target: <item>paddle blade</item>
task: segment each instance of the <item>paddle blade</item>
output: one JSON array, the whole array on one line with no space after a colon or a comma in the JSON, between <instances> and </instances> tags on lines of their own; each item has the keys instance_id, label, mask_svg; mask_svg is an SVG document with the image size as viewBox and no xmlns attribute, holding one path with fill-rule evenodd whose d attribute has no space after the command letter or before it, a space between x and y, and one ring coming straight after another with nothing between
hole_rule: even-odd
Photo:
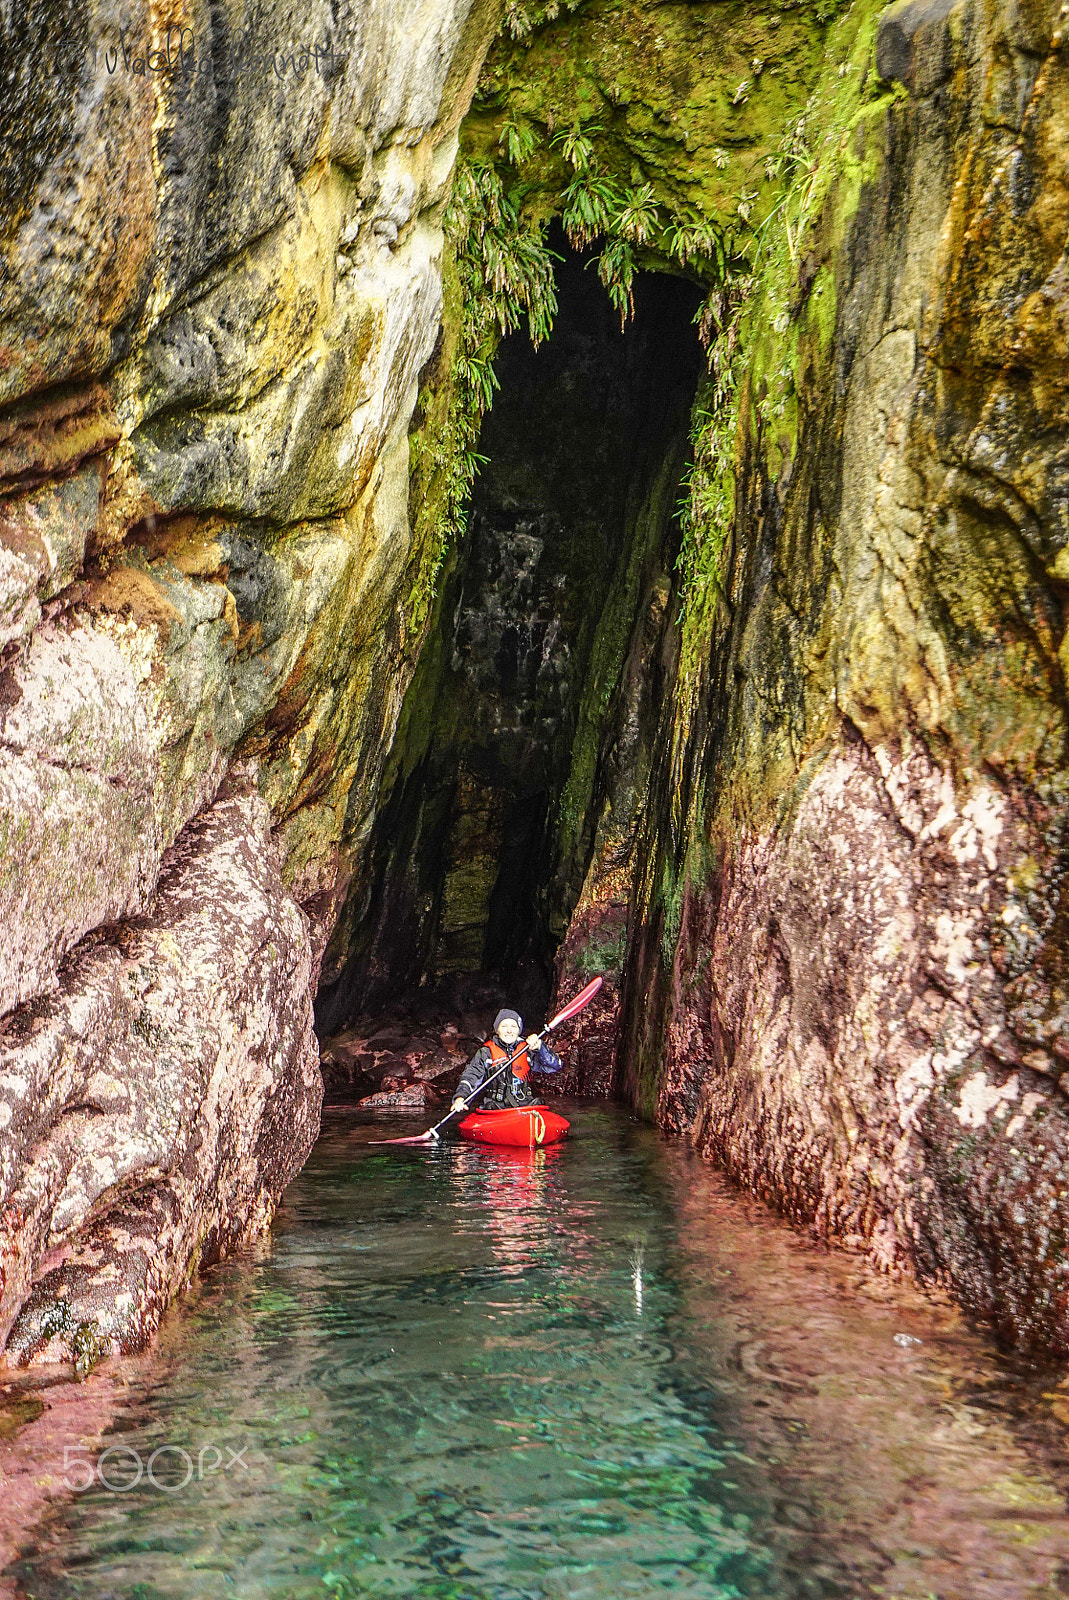
<instances>
[{"instance_id":1,"label":"paddle blade","mask_svg":"<svg viewBox=\"0 0 1069 1600\"><path fill-rule=\"evenodd\" d=\"M600 989L604 981L603 976L598 976L589 984L554 1017L548 1025L546 1031L554 1029L583 1009Z\"/></svg>"},{"instance_id":2,"label":"paddle blade","mask_svg":"<svg viewBox=\"0 0 1069 1600\"><path fill-rule=\"evenodd\" d=\"M380 1140L366 1141L367 1145L425 1145L437 1142L437 1135L429 1131L419 1135Z\"/></svg>"}]
</instances>

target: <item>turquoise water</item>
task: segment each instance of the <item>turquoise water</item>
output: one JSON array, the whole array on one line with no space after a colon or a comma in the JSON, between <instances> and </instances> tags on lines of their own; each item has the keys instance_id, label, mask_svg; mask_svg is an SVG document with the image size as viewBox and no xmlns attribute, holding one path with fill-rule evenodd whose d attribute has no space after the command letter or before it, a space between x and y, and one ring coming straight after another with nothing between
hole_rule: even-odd
<instances>
[{"instance_id":1,"label":"turquoise water","mask_svg":"<svg viewBox=\"0 0 1069 1600\"><path fill-rule=\"evenodd\" d=\"M909 1439L941 1424L925 1366L934 1341L969 1337L925 1324L911 1346L894 1342L895 1329L923 1324L927 1311L858 1297L789 1232L751 1215L693 1156L604 1107L582 1111L569 1144L533 1154L449 1145L436 1150L372 1149L367 1139L405 1125L333 1115L308 1167L291 1188L268 1242L215 1270L168 1318L157 1352L126 1367L127 1396L106 1439L85 1451L94 1486L57 1506L11 1573L27 1596L439 1597L443 1600L672 1595L679 1600L958 1593L932 1584L913 1519L898 1548L887 1549L888 1514L926 1471ZM1064 1594L1044 1546L1062 1503L999 1422L963 1472L953 1461L931 1493L956 1495L954 1518L969 1520L968 1487L989 1456L1045 1510L1016 1545L1000 1520L973 1512L972 1547L987 1538L1007 1572L988 1589L962 1568L969 1595ZM831 1371L812 1372L812 1355L830 1341L838 1352ZM875 1455L870 1414L884 1417ZM819 1338L797 1336L816 1317Z\"/></svg>"}]
</instances>

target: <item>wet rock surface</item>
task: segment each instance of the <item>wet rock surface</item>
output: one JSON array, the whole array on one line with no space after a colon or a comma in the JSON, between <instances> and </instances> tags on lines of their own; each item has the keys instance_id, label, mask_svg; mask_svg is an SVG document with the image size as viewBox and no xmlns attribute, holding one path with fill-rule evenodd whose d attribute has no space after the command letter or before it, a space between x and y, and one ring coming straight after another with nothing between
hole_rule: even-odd
<instances>
[{"instance_id":1,"label":"wet rock surface","mask_svg":"<svg viewBox=\"0 0 1069 1600\"><path fill-rule=\"evenodd\" d=\"M174 25L137 0L97 8L31 1L0 28L0 113L11 134L0 169L0 1041L4 1062L0 1318L8 1362L81 1359L143 1343L187 1272L261 1229L315 1136L321 1088L309 1012L334 907L360 851L360 806L347 833L348 798L357 771L370 810L417 645L401 614L424 557L408 522L408 423L441 314L441 221L460 122L494 18L471 0L431 0L415 21L389 0L354 7L194 6Z\"/></svg>"},{"instance_id":2,"label":"wet rock surface","mask_svg":"<svg viewBox=\"0 0 1069 1600\"><path fill-rule=\"evenodd\" d=\"M678 693L673 729L662 737L632 903L633 959L626 975L620 1080L634 1098L793 1216L866 1252L887 1271L915 1271L945 1284L1012 1343L1069 1350L1068 1194L1058 1155L1069 1133L1065 1091L1065 558L1065 173L1061 155L1069 81L1061 13L906 5L882 13L876 48L881 71L901 86L885 123L856 138L868 175L857 211L830 208L815 234L810 273L829 272L836 285L834 336L807 344L796 442L757 391L746 391L738 502L722 553L722 594L705 664Z\"/></svg>"},{"instance_id":3,"label":"wet rock surface","mask_svg":"<svg viewBox=\"0 0 1069 1600\"><path fill-rule=\"evenodd\" d=\"M569 1026L572 1037L564 1070L553 1079L554 1092L611 1097L618 1073L620 989L626 938L626 906L608 899L605 903L585 906L573 915L564 944L557 956L554 1010L562 1006L591 981L592 976L601 976L603 983L594 997Z\"/></svg>"},{"instance_id":4,"label":"wet rock surface","mask_svg":"<svg viewBox=\"0 0 1069 1600\"><path fill-rule=\"evenodd\" d=\"M151 918L127 922L119 932L85 950L64 969L56 995L10 1015L0 1036L5 1130L0 1223L0 1326L8 1365L73 1360L84 1368L109 1351L143 1347L187 1273L266 1228L286 1184L307 1158L318 1128L322 1089L311 1019L312 948L307 918L281 888L266 807L256 794L219 799L186 833L167 859Z\"/></svg>"},{"instance_id":5,"label":"wet rock surface","mask_svg":"<svg viewBox=\"0 0 1069 1600\"><path fill-rule=\"evenodd\" d=\"M983 791L970 817L938 815L943 792L919 757L897 774L858 745L824 763L811 780L789 835L768 835L729 858L712 885L688 901L679 971L688 973L686 1004L676 1004L659 1104L660 1120L690 1136L757 1192L774 1199L794 1216L869 1252L884 1269L919 1270L954 1284L972 1309L1013 1339L1062 1347L1067 1306L1058 1242L1064 1200L1057 1156L1066 1117L1063 1097L1040 1052L1026 1054L1007 1024L1003 981L979 932L986 918L1013 927L1013 898L996 904L998 856L1012 843L1013 818ZM900 812L887 805L884 783L897 777Z\"/></svg>"}]
</instances>

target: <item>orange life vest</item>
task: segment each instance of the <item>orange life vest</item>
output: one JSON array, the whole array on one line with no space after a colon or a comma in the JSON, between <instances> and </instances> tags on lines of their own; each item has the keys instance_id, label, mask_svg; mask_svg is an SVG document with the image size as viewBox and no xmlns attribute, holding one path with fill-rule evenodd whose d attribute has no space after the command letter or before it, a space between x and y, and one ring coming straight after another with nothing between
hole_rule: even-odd
<instances>
[{"instance_id":1,"label":"orange life vest","mask_svg":"<svg viewBox=\"0 0 1069 1600\"><path fill-rule=\"evenodd\" d=\"M490 1050L492 1058L490 1073L498 1070L512 1052L504 1049L493 1037L486 1041L486 1047ZM528 1078L530 1067L529 1057L525 1045L512 1064L512 1072L520 1079L524 1081ZM513 1049L519 1049L522 1041L518 1040ZM504 1082L505 1074L496 1081L500 1084Z\"/></svg>"}]
</instances>

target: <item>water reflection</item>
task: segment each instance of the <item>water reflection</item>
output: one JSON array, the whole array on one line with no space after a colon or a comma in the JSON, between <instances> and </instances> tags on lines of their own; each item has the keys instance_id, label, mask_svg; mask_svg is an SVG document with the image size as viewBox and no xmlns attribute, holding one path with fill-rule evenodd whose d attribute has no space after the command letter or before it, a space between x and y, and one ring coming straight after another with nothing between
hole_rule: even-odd
<instances>
[{"instance_id":1,"label":"water reflection","mask_svg":"<svg viewBox=\"0 0 1069 1600\"><path fill-rule=\"evenodd\" d=\"M949 1313L867 1275L844 1257L824 1257L742 1200L689 1153L607 1109L584 1109L570 1143L533 1152L450 1146L431 1151L368 1149L365 1140L383 1131L334 1118L306 1172L291 1189L268 1248L219 1268L166 1323L158 1352L124 1370L133 1387L108 1442L146 1456L162 1444L245 1452L246 1470L197 1475L178 1493L142 1482L125 1495L94 1488L55 1510L12 1572L29 1596L425 1596L467 1600L672 1594L685 1600L772 1600L897 1595L904 1600L1014 1600L1067 1593L1061 1566L1069 1531L1053 1465L1022 1447L1017 1389L988 1349Z\"/></svg>"},{"instance_id":2,"label":"water reflection","mask_svg":"<svg viewBox=\"0 0 1069 1600\"><path fill-rule=\"evenodd\" d=\"M563 1152L561 1145L535 1150L466 1146L444 1153L466 1192L471 1191L474 1205L480 1209L491 1240L494 1258L504 1276L521 1276L528 1266L558 1266L550 1220L550 1208L564 1203L564 1168L558 1181L554 1182L554 1163L559 1163Z\"/></svg>"}]
</instances>

